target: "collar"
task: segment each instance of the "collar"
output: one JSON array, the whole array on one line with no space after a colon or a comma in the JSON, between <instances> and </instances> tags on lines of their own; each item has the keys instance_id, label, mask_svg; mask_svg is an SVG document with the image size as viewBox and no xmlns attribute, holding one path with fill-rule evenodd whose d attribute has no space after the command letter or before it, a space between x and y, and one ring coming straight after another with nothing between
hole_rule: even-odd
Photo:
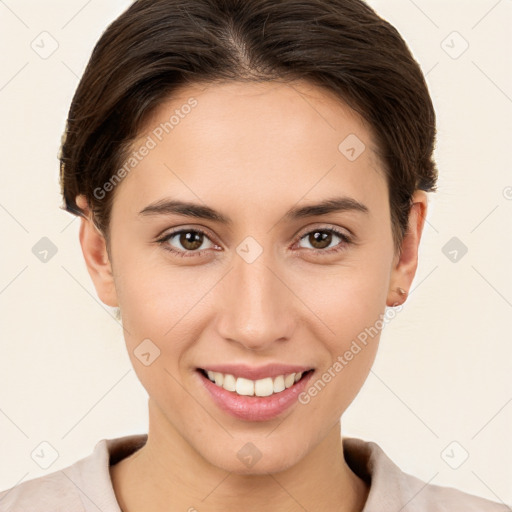
<instances>
[{"instance_id":1,"label":"collar","mask_svg":"<svg viewBox=\"0 0 512 512\"><path fill-rule=\"evenodd\" d=\"M356 438L342 438L345 461L353 471L370 485L368 497L362 512L396 512L400 510L411 512L432 512L441 510L439 504L446 506L443 510L471 512L491 511L495 512L509 510L507 506L501 507L495 503L462 492L455 489L429 484L400 470L376 443ZM107 512L122 512L117 502L109 473L109 467L144 446L147 440L147 433L103 440L97 443L92 454L69 467L66 473L68 477L82 493L81 497L84 504L85 512L96 512L100 510Z\"/></svg>"}]
</instances>

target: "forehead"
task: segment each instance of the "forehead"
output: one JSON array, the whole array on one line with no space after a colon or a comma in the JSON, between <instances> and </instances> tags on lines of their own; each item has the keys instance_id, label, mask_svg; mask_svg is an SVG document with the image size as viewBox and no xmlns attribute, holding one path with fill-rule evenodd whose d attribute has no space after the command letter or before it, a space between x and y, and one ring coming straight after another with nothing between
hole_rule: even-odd
<instances>
[{"instance_id":1,"label":"forehead","mask_svg":"<svg viewBox=\"0 0 512 512\"><path fill-rule=\"evenodd\" d=\"M205 85L190 85L176 90L172 97L161 103L147 120L132 148L135 152L146 146L151 148L133 166L118 188L125 190L135 208L166 195L188 199L217 196L222 202L230 193L233 204L240 197L246 206L278 201L294 204L303 197L313 199L337 192L349 194L364 202L371 202L373 196L381 195L386 185L381 165L374 151L375 145L371 132L359 116L332 93L304 82L285 83L271 82L256 83L229 82Z\"/></svg>"}]
</instances>

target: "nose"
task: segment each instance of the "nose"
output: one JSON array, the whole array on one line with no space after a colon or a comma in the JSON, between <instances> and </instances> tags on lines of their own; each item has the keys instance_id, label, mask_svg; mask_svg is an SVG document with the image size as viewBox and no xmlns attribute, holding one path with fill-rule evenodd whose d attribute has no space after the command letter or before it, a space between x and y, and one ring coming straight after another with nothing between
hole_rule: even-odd
<instances>
[{"instance_id":1,"label":"nose","mask_svg":"<svg viewBox=\"0 0 512 512\"><path fill-rule=\"evenodd\" d=\"M268 259L262 255L255 261L249 264L241 258L235 258L234 267L225 278L220 291L224 296L220 298L217 322L219 336L228 341L237 343L249 350L269 351L276 342L292 339L296 318L294 313L295 299L292 292L286 285L286 276L274 267Z\"/></svg>"}]
</instances>

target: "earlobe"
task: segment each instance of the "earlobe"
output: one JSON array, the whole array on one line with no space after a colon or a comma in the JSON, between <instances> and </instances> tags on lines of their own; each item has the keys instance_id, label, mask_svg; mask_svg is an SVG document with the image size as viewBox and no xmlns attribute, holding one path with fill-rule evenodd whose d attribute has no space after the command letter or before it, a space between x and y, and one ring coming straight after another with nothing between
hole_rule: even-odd
<instances>
[{"instance_id":1,"label":"earlobe","mask_svg":"<svg viewBox=\"0 0 512 512\"><path fill-rule=\"evenodd\" d=\"M405 302L415 275L418 263L418 251L427 211L427 193L421 190L417 190L413 196L413 203L409 215L408 228L404 236L401 248L401 252L397 262L393 265L390 281L390 285L386 305L389 307L397 306Z\"/></svg>"},{"instance_id":2,"label":"earlobe","mask_svg":"<svg viewBox=\"0 0 512 512\"><path fill-rule=\"evenodd\" d=\"M86 213L86 217L81 217L81 223L79 233L79 238L85 262L90 275L100 300L105 304L112 307L118 307L118 304L111 264L106 245L105 238L93 222L91 214L84 196L77 196L77 205Z\"/></svg>"}]
</instances>

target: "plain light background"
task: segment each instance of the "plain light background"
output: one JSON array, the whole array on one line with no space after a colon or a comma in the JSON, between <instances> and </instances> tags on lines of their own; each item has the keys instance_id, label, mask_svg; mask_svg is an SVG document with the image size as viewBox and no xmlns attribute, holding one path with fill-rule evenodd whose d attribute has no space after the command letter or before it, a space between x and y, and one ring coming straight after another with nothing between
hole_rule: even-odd
<instances>
[{"instance_id":1,"label":"plain light background","mask_svg":"<svg viewBox=\"0 0 512 512\"><path fill-rule=\"evenodd\" d=\"M438 116L437 162L440 170L439 192L429 195L430 205L420 250L420 266L404 309L384 329L376 362L360 394L342 418L342 434L377 442L400 468L432 484L451 486L496 501L512 503L512 271L512 181L510 148L512 140L512 69L510 61L512 2L492 0L373 0L368 2L400 31L425 73ZM0 212L1 234L0 271L1 356L0 361L0 489L60 469L91 453L97 440L147 431L147 395L135 376L125 349L121 330L112 310L99 302L84 263L78 240L79 220L58 208L62 205L58 181L58 151L70 101L96 41L107 26L131 3L126 0L80 0L56 1L0 0L0 116L1 163ZM43 263L32 248L45 236L58 250Z\"/></svg>"}]
</instances>

